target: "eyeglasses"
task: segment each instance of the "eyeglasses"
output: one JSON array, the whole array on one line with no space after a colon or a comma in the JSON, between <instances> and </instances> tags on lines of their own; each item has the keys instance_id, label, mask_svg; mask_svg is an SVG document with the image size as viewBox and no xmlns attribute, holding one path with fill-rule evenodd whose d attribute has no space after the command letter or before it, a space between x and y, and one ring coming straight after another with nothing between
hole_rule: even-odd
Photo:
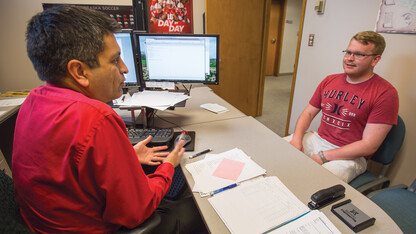
<instances>
[{"instance_id":1,"label":"eyeglasses","mask_svg":"<svg viewBox=\"0 0 416 234\"><path fill-rule=\"evenodd\" d=\"M379 54L365 54L352 52L347 50L343 50L342 52L343 52L345 57L351 57L349 56L353 55L355 59L364 59L366 57L372 56L376 56Z\"/></svg>"}]
</instances>

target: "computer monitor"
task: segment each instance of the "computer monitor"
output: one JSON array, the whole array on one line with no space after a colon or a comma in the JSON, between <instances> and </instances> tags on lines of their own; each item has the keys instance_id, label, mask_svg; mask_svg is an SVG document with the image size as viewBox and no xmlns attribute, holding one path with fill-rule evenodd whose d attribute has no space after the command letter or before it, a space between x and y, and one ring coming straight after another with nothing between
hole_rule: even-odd
<instances>
[{"instance_id":1,"label":"computer monitor","mask_svg":"<svg viewBox=\"0 0 416 234\"><path fill-rule=\"evenodd\" d=\"M138 47L138 54L140 61L140 74L144 82L150 81L163 82L187 83L219 84L219 78L218 74L219 68L219 35L177 34L155 34L135 33L135 37Z\"/></svg>"},{"instance_id":2,"label":"computer monitor","mask_svg":"<svg viewBox=\"0 0 416 234\"><path fill-rule=\"evenodd\" d=\"M120 48L121 54L121 59L123 60L127 67L129 71L127 74L123 74L126 79L125 84L127 86L137 86L141 87L142 86L140 77L138 76L139 74L138 66L137 61L138 61L135 53L134 46L133 35L131 30L127 31L124 31L116 33L114 33L114 35L118 44Z\"/></svg>"}]
</instances>

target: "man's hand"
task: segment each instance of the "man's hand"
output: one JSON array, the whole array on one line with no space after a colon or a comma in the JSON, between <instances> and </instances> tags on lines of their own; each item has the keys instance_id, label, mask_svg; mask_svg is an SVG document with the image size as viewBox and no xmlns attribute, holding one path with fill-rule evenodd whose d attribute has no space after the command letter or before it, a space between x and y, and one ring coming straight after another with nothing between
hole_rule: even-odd
<instances>
[{"instance_id":1,"label":"man's hand","mask_svg":"<svg viewBox=\"0 0 416 234\"><path fill-rule=\"evenodd\" d=\"M165 146L161 146L150 148L146 146L151 140L152 138L150 135L149 137L133 146L140 163L143 164L147 165L154 166L160 165L169 153L170 152L157 152L160 151L165 150L169 147Z\"/></svg>"},{"instance_id":2,"label":"man's hand","mask_svg":"<svg viewBox=\"0 0 416 234\"><path fill-rule=\"evenodd\" d=\"M292 141L291 139L290 144L297 148L299 150L303 152L303 148L302 139L300 141L298 140L294 140L292 137Z\"/></svg>"},{"instance_id":3,"label":"man's hand","mask_svg":"<svg viewBox=\"0 0 416 234\"><path fill-rule=\"evenodd\" d=\"M323 162L320 157L319 154L315 154L309 157L312 159L320 165L324 164L323 163Z\"/></svg>"},{"instance_id":4,"label":"man's hand","mask_svg":"<svg viewBox=\"0 0 416 234\"><path fill-rule=\"evenodd\" d=\"M176 146L170 154L165 158L164 162L166 162L170 163L175 167L179 165L181 161L183 155L185 151L185 148L182 147L185 145L185 141L184 140L180 140L177 144Z\"/></svg>"}]
</instances>

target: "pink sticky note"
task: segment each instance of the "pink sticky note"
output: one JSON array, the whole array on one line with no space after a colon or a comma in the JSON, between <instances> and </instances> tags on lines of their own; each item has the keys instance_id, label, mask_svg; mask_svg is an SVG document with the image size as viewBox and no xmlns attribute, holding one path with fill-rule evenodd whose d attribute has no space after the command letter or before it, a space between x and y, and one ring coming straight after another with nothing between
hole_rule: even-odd
<instances>
[{"instance_id":1,"label":"pink sticky note","mask_svg":"<svg viewBox=\"0 0 416 234\"><path fill-rule=\"evenodd\" d=\"M222 178L231 180L236 181L240 175L244 167L245 163L225 158L220 162L220 163L214 172L213 175L214 176Z\"/></svg>"}]
</instances>

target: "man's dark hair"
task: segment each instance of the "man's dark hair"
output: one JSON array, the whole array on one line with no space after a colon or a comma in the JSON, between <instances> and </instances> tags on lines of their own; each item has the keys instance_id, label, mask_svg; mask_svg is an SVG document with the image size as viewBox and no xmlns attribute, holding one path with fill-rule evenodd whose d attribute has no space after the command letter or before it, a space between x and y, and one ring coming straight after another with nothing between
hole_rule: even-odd
<instances>
[{"instance_id":1,"label":"man's dark hair","mask_svg":"<svg viewBox=\"0 0 416 234\"><path fill-rule=\"evenodd\" d=\"M67 64L70 60L75 59L82 61L92 68L99 67L98 54L104 50L104 43L103 39L105 35L119 31L121 27L116 21L105 14L85 7L69 6L58 6L46 10L32 17L28 24L26 33L27 49L28 56L32 62L34 67L38 74L40 80L55 84L60 84L67 73Z\"/></svg>"}]
</instances>

